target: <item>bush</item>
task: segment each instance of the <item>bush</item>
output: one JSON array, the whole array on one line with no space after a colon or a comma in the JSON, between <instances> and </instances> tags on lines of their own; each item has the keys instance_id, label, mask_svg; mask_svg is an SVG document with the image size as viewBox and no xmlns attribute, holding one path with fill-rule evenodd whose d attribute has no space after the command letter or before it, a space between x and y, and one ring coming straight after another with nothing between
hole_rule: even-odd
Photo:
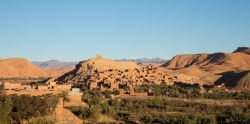
<instances>
[{"instance_id":1,"label":"bush","mask_svg":"<svg viewBox=\"0 0 250 124\"><path fill-rule=\"evenodd\" d=\"M6 124L10 123L11 117L12 106L12 102L11 97L4 95L0 95L0 122L4 124Z\"/></svg>"},{"instance_id":2,"label":"bush","mask_svg":"<svg viewBox=\"0 0 250 124\"><path fill-rule=\"evenodd\" d=\"M37 119L33 119L31 122L31 124L56 124L55 121L44 118L35 118Z\"/></svg>"},{"instance_id":3,"label":"bush","mask_svg":"<svg viewBox=\"0 0 250 124\"><path fill-rule=\"evenodd\" d=\"M215 116L204 116L206 115L202 116L203 117L199 116L197 120L197 124L216 124L216 120Z\"/></svg>"},{"instance_id":4,"label":"bush","mask_svg":"<svg viewBox=\"0 0 250 124\"><path fill-rule=\"evenodd\" d=\"M216 119L217 117L217 122L220 123L240 123L242 122L250 119L249 114L243 112L243 109L236 107L231 107L233 108L228 108L221 113L222 114L217 114Z\"/></svg>"},{"instance_id":5,"label":"bush","mask_svg":"<svg viewBox=\"0 0 250 124\"><path fill-rule=\"evenodd\" d=\"M68 109L77 116L82 119L89 118L93 117L96 113L97 114L95 110L92 108L84 108L80 106L73 106L66 108Z\"/></svg>"},{"instance_id":6,"label":"bush","mask_svg":"<svg viewBox=\"0 0 250 124\"><path fill-rule=\"evenodd\" d=\"M140 117L140 121L145 124L151 124L153 122L153 118L152 115L148 114L145 114Z\"/></svg>"},{"instance_id":7,"label":"bush","mask_svg":"<svg viewBox=\"0 0 250 124\"><path fill-rule=\"evenodd\" d=\"M204 98L213 99L229 99L242 100L246 100L250 99L250 92L244 91L240 92L220 92L208 93L204 94Z\"/></svg>"},{"instance_id":8,"label":"bush","mask_svg":"<svg viewBox=\"0 0 250 124\"><path fill-rule=\"evenodd\" d=\"M101 110L102 108L101 113L102 113L106 115L114 116L116 113L115 109L111 106L110 107L107 103L103 103L101 106Z\"/></svg>"},{"instance_id":9,"label":"bush","mask_svg":"<svg viewBox=\"0 0 250 124\"><path fill-rule=\"evenodd\" d=\"M117 111L116 117L117 119L127 121L130 119L130 112L126 111L119 111L118 113Z\"/></svg>"},{"instance_id":10,"label":"bush","mask_svg":"<svg viewBox=\"0 0 250 124\"><path fill-rule=\"evenodd\" d=\"M20 95L22 96L13 95L12 98L13 102L12 119L13 119L19 122L24 119L27 120L33 117L44 116L45 116L51 113L55 109L57 104L58 104L58 98L55 96L46 96L42 97L40 96L36 96Z\"/></svg>"},{"instance_id":11,"label":"bush","mask_svg":"<svg viewBox=\"0 0 250 124\"><path fill-rule=\"evenodd\" d=\"M107 92L104 92L104 94L101 92L97 90L89 91L91 90L86 90L83 92L84 96L83 94L84 98L83 96L83 101L87 103L90 107L93 106L97 105L98 104L103 100L105 99L105 95L109 95L108 94Z\"/></svg>"}]
</instances>

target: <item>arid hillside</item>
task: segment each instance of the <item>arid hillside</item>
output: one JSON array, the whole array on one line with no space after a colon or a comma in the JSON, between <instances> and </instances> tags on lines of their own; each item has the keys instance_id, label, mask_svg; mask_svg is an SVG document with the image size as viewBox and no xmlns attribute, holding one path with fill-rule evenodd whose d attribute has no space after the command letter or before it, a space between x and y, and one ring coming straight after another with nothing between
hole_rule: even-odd
<instances>
[{"instance_id":1,"label":"arid hillside","mask_svg":"<svg viewBox=\"0 0 250 124\"><path fill-rule=\"evenodd\" d=\"M246 54L242 52L235 52L233 53L224 53L204 54L190 54L178 55L176 56L172 59L161 66L162 67L167 68L165 69L170 70L174 73L182 73L194 76L196 76L205 81L209 83L214 83L217 79L221 77L221 75L220 74L225 72L239 70L250 70L250 55ZM244 49L239 48L237 51L245 51L245 47Z\"/></svg>"},{"instance_id":2,"label":"arid hillside","mask_svg":"<svg viewBox=\"0 0 250 124\"><path fill-rule=\"evenodd\" d=\"M47 77L54 76L55 74L55 72L51 72L50 70L40 68L34 65L26 59L18 58L9 58L5 59L0 59L0 77L3 78L26 78L33 77L31 78L38 77Z\"/></svg>"},{"instance_id":3,"label":"arid hillside","mask_svg":"<svg viewBox=\"0 0 250 124\"><path fill-rule=\"evenodd\" d=\"M250 48L248 47L239 47L238 49L234 51L234 53L239 52L244 53L250 55Z\"/></svg>"},{"instance_id":4,"label":"arid hillside","mask_svg":"<svg viewBox=\"0 0 250 124\"><path fill-rule=\"evenodd\" d=\"M250 90L250 71L233 71L231 72L227 72L223 73L221 78L218 79L215 83L215 85L221 85L223 82L227 88L228 87L240 90Z\"/></svg>"},{"instance_id":5,"label":"arid hillside","mask_svg":"<svg viewBox=\"0 0 250 124\"><path fill-rule=\"evenodd\" d=\"M243 90L241 89L246 90L250 90L250 71L246 71L243 76L244 77L240 78L240 80L236 83L236 87L234 88L238 89Z\"/></svg>"},{"instance_id":6,"label":"arid hillside","mask_svg":"<svg viewBox=\"0 0 250 124\"><path fill-rule=\"evenodd\" d=\"M204 54L184 55L178 55L168 62L162 65L162 66L167 68L174 69L188 68L197 67L203 70L208 71L223 71L221 72L236 70L246 70L250 69L250 55L238 52L239 53L220 53L208 54Z\"/></svg>"}]
</instances>

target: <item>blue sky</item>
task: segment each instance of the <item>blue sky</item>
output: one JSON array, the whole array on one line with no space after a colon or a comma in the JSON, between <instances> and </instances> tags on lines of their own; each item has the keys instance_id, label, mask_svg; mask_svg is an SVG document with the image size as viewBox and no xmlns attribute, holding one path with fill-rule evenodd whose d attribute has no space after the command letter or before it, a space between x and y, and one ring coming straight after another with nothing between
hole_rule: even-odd
<instances>
[{"instance_id":1,"label":"blue sky","mask_svg":"<svg viewBox=\"0 0 250 124\"><path fill-rule=\"evenodd\" d=\"M190 53L197 53L230 52L240 46L250 46L250 0L0 0L0 57L18 57L27 58L31 60L44 60L57 59L67 61L77 61L89 58L94 56L98 53L102 53L105 57L114 59L125 58L139 58L146 57L151 58L155 57L170 58L177 54Z\"/></svg>"}]
</instances>

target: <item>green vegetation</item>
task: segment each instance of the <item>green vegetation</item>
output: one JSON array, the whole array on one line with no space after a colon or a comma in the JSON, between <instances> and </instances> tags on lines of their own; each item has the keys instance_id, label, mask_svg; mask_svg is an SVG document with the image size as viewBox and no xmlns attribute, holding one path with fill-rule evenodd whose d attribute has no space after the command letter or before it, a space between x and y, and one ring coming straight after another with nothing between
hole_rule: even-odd
<instances>
[{"instance_id":1,"label":"green vegetation","mask_svg":"<svg viewBox=\"0 0 250 124\"><path fill-rule=\"evenodd\" d=\"M111 98L111 95L112 93L108 91L101 92L98 90L87 90L87 89L83 91L83 101L87 103L90 107L93 106L97 105L102 101L108 98Z\"/></svg>"},{"instance_id":2,"label":"green vegetation","mask_svg":"<svg viewBox=\"0 0 250 124\"><path fill-rule=\"evenodd\" d=\"M37 119L32 119L31 124L56 124L55 121L45 118L35 118Z\"/></svg>"},{"instance_id":3,"label":"green vegetation","mask_svg":"<svg viewBox=\"0 0 250 124\"><path fill-rule=\"evenodd\" d=\"M56 107L56 106L58 103L58 97L50 95L42 96L33 96L23 95L19 96L15 95L0 95L0 122L4 122L5 124L12 123L19 123L24 120L28 120L28 121L33 118L46 116L53 112Z\"/></svg>"},{"instance_id":4,"label":"green vegetation","mask_svg":"<svg viewBox=\"0 0 250 124\"><path fill-rule=\"evenodd\" d=\"M84 108L80 106L73 106L66 108L70 110L81 119L84 119L89 118L93 116L94 116L95 112L96 113L94 109L90 108Z\"/></svg>"},{"instance_id":5,"label":"green vegetation","mask_svg":"<svg viewBox=\"0 0 250 124\"><path fill-rule=\"evenodd\" d=\"M177 85L170 85L163 84L159 85L143 85L135 87L135 92L144 92L148 90L149 89L151 89L152 93L151 91L150 95L155 96L164 96L169 97L188 98L199 98L216 99L226 99L245 100L250 100L250 92L246 91L242 92L224 92L220 91L211 93L209 93L205 90L206 91L201 90L198 85L181 86Z\"/></svg>"},{"instance_id":6,"label":"green vegetation","mask_svg":"<svg viewBox=\"0 0 250 124\"><path fill-rule=\"evenodd\" d=\"M85 119L83 120L96 118L101 115L109 116L109 117L113 118L118 121L132 122L151 123L181 124L215 124L217 123L222 124L226 123L231 124L240 123L245 121L250 120L250 101L245 101L244 105L228 105L212 104L208 101L201 101L197 100L195 101L191 100L173 99L169 99L166 97L135 98L129 97L131 98L119 99L112 99L100 100L100 102L93 104L88 108L78 107L76 106L67 108L69 109L80 118ZM234 104L234 102L231 103Z\"/></svg>"},{"instance_id":7,"label":"green vegetation","mask_svg":"<svg viewBox=\"0 0 250 124\"><path fill-rule=\"evenodd\" d=\"M250 100L250 92L245 91L243 92L221 92L207 93L203 95L204 98L213 99L228 99L243 100Z\"/></svg>"},{"instance_id":8,"label":"green vegetation","mask_svg":"<svg viewBox=\"0 0 250 124\"><path fill-rule=\"evenodd\" d=\"M67 108L70 110L81 119L82 119L88 122L102 122L104 119L106 123L117 121L129 123L140 122L144 124L153 123L178 124L233 124L245 122L250 120L250 105L249 92L219 92L209 93L205 91L203 92L198 86L190 87L182 87L178 85L174 85L170 86L162 84L163 85L143 85L135 88L136 92L144 92L150 89L150 94L153 96L145 97L124 97L112 99L112 94L116 94L117 91L111 92L108 91L102 92L98 90L84 90L83 100L90 106L88 107L72 106ZM58 97L64 98L65 102L69 98L65 92L57 96L50 95L42 96L33 96L23 95L19 96L15 95L0 95L0 122L6 124L15 123L19 123L24 120L25 120L32 124L54 124L55 121L43 118L52 113L58 103Z\"/></svg>"},{"instance_id":9,"label":"green vegetation","mask_svg":"<svg viewBox=\"0 0 250 124\"><path fill-rule=\"evenodd\" d=\"M232 123L237 123L242 122L250 119L250 112L249 108L240 106L233 107L231 106L224 106L212 105L201 103L197 103L190 101L182 101L168 100L164 98L155 98L151 99L133 99L113 100L109 100L106 105L112 109L114 116L117 120L128 121L128 120L133 121L140 121L143 123L177 123L175 124L184 123L190 124L188 123L195 124L201 124L208 123L206 124L221 123L225 123L223 122ZM111 103L117 103L115 104L109 104ZM102 114L107 114L106 112Z\"/></svg>"},{"instance_id":10,"label":"green vegetation","mask_svg":"<svg viewBox=\"0 0 250 124\"><path fill-rule=\"evenodd\" d=\"M150 89L152 96L146 97L124 97L112 99L110 95L114 92L103 92L96 90L92 91L88 90L84 90L83 100L91 106L85 108L77 106L73 106L68 108L70 110L76 115L84 120L89 120L89 122L97 121L99 117L100 118L104 116L120 122L122 121L127 123L140 122L145 124L150 123L182 124L235 124L245 122L250 120L250 109L249 92L221 92L209 93L205 90L204 92L197 86L184 87L177 85L168 86L168 85L163 84L161 85L144 85L135 88L135 92L144 92Z\"/></svg>"},{"instance_id":11,"label":"green vegetation","mask_svg":"<svg viewBox=\"0 0 250 124\"><path fill-rule=\"evenodd\" d=\"M9 122L10 122L11 118L10 114L11 116L12 106L12 102L11 98L6 96L0 95L0 116L1 114L0 118L0 122L6 124Z\"/></svg>"}]
</instances>

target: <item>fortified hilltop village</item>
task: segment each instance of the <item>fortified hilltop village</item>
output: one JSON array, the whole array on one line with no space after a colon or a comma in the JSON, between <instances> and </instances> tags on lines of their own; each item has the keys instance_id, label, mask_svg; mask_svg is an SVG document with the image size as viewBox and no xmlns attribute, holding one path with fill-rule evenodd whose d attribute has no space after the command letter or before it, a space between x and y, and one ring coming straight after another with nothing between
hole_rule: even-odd
<instances>
[{"instance_id":1,"label":"fortified hilltop village","mask_svg":"<svg viewBox=\"0 0 250 124\"><path fill-rule=\"evenodd\" d=\"M152 65L140 66L133 62L116 62L112 60L105 59L102 55L99 55L95 58L93 58L86 61L80 62L76 67L76 69L58 78L58 84L72 84L78 87L87 86L90 90L97 89L104 91L106 90L110 91L119 90L123 91L125 87L134 88L132 87L144 84L156 84L167 83L171 85L175 82L185 81L190 83L195 82L195 79L183 79L175 75L169 75L162 70L158 67Z\"/></svg>"}]
</instances>

